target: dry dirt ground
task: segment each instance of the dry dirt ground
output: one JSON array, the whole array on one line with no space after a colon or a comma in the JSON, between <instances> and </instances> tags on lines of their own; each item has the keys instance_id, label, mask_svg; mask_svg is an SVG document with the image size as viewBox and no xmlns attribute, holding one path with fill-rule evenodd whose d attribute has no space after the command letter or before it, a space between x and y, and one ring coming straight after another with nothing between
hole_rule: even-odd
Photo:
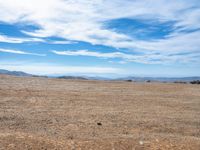
<instances>
[{"instance_id":1,"label":"dry dirt ground","mask_svg":"<svg viewBox=\"0 0 200 150\"><path fill-rule=\"evenodd\" d=\"M8 149L13 150L40 149L56 149L77 150L81 149L85 150L94 149L117 150L127 150L160 149L187 149L200 150L200 85L165 83L137 83L113 81L84 81L76 80L54 79L41 78L19 77L0 75L0 150Z\"/></svg>"}]
</instances>

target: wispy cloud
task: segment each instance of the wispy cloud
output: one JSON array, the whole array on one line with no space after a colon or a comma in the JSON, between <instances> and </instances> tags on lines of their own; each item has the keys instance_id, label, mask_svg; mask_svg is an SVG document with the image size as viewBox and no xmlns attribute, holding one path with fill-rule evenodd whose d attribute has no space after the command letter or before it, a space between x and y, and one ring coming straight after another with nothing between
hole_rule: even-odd
<instances>
[{"instance_id":1,"label":"wispy cloud","mask_svg":"<svg viewBox=\"0 0 200 150\"><path fill-rule=\"evenodd\" d=\"M106 0L82 1L82 0L71 1L57 0L42 0L44 1L36 0L29 1L23 0L7 0L5 1L1 0L0 3L1 8L0 15L1 21L12 23L19 22L30 22L34 23L42 28L33 32L24 31L24 33L34 36L44 37L53 36L57 36L73 40L84 41L89 42L95 44L100 44L124 48L135 47L136 44L130 44L133 42L138 42L124 34L117 33L111 30L104 28L104 22L108 20L123 18L139 18L145 20L157 20L160 22L164 22L171 21L178 22L173 26L187 29L191 29L198 28L200 24L199 18L199 14L200 9L196 4L196 0L189 1L187 0L170 1L166 0L146 0L140 1L118 0L114 1Z\"/></svg>"},{"instance_id":2,"label":"wispy cloud","mask_svg":"<svg viewBox=\"0 0 200 150\"><path fill-rule=\"evenodd\" d=\"M61 51L53 50L52 52L58 55L77 56L88 56L93 57L104 58L108 59L119 58L123 60L118 63L123 64L124 64L127 62L136 62L148 64L156 64L163 63L168 64L178 62L187 63L188 61L199 62L198 59L198 55L200 58L200 53L196 54L197 53L190 53L181 55L181 53L172 53L174 54L168 53L162 54L153 52L155 53L137 54L130 54L119 52L105 53L93 51L85 50L71 51L73 50Z\"/></svg>"},{"instance_id":3,"label":"wispy cloud","mask_svg":"<svg viewBox=\"0 0 200 150\"><path fill-rule=\"evenodd\" d=\"M32 31L23 30L22 32L27 35L39 38L43 38L55 36L63 38L67 40L88 42L92 44L97 44L114 47L115 48L123 48L144 53L144 56L129 56L122 54L115 53L113 54L96 54L102 57L112 57L110 55L114 55L114 57L121 57L132 60L139 60L143 62L155 60L163 60L161 61L156 61L160 63L164 61L178 60L185 61L186 58L189 62L191 59L189 55L184 57L177 56L173 59L167 56L178 52L192 52L194 53L199 52L200 42L200 31L198 30L200 25L200 6L198 0L150 0L134 1L126 0L117 0L113 1L109 0L84 0L67 1L65 0L7 0L0 0L0 21L12 24L17 23L31 23L38 27L39 29ZM151 41L138 39L135 35L130 36L125 33L120 33L113 29L109 29L105 26L105 22L120 19L122 18L137 19L143 21L152 21L156 23L173 22L172 30L165 39L159 39ZM24 41L17 39L8 39L0 37L1 41L6 41L19 43ZM90 53L87 55L97 55L94 53ZM157 51L160 55L154 55ZM62 44L64 42L54 42Z\"/></svg>"},{"instance_id":4,"label":"wispy cloud","mask_svg":"<svg viewBox=\"0 0 200 150\"><path fill-rule=\"evenodd\" d=\"M70 41L65 40L67 41L50 41L47 43L54 44L62 44L60 45L65 44L76 44L78 42Z\"/></svg>"},{"instance_id":5,"label":"wispy cloud","mask_svg":"<svg viewBox=\"0 0 200 150\"><path fill-rule=\"evenodd\" d=\"M46 41L40 38L23 38L13 37L9 37L5 35L1 35L0 33L0 42L9 43L16 43L20 44L18 43L32 42L44 42Z\"/></svg>"},{"instance_id":6,"label":"wispy cloud","mask_svg":"<svg viewBox=\"0 0 200 150\"><path fill-rule=\"evenodd\" d=\"M18 50L6 49L1 49L0 47L0 52L7 53L19 54L24 55L29 55L42 56L46 56L46 54L42 54L34 53L27 52Z\"/></svg>"},{"instance_id":7,"label":"wispy cloud","mask_svg":"<svg viewBox=\"0 0 200 150\"><path fill-rule=\"evenodd\" d=\"M74 56L90 56L102 58L130 58L133 56L128 54L127 54L119 52L106 53L102 53L98 52L85 50L71 51L70 50L66 51L59 51L53 50L52 52L59 55L63 55Z\"/></svg>"}]
</instances>

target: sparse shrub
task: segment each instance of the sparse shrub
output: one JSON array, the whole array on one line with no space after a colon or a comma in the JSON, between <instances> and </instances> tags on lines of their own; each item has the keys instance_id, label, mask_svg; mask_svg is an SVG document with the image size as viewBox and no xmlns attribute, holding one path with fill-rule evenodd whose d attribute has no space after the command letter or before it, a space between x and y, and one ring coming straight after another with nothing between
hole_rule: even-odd
<instances>
[{"instance_id":1,"label":"sparse shrub","mask_svg":"<svg viewBox=\"0 0 200 150\"><path fill-rule=\"evenodd\" d=\"M126 80L124 81L131 82L132 82L132 80Z\"/></svg>"},{"instance_id":2,"label":"sparse shrub","mask_svg":"<svg viewBox=\"0 0 200 150\"><path fill-rule=\"evenodd\" d=\"M195 80L193 81L189 82L192 84L200 84L200 80Z\"/></svg>"},{"instance_id":3,"label":"sparse shrub","mask_svg":"<svg viewBox=\"0 0 200 150\"><path fill-rule=\"evenodd\" d=\"M181 81L176 81L173 83L183 84L187 84L187 82Z\"/></svg>"}]
</instances>

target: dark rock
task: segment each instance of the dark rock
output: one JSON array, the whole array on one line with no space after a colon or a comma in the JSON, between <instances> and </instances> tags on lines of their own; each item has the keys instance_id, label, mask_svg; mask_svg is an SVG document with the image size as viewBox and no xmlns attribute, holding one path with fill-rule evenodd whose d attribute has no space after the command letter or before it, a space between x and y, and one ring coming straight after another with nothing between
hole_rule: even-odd
<instances>
[{"instance_id":1,"label":"dark rock","mask_svg":"<svg viewBox=\"0 0 200 150\"><path fill-rule=\"evenodd\" d=\"M102 123L98 122L97 125L102 126Z\"/></svg>"}]
</instances>

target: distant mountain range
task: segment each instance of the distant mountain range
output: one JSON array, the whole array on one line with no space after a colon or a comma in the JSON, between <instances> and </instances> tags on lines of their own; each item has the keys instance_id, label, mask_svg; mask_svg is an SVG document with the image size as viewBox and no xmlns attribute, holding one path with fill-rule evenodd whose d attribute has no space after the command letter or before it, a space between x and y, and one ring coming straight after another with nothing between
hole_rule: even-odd
<instances>
[{"instance_id":1,"label":"distant mountain range","mask_svg":"<svg viewBox=\"0 0 200 150\"><path fill-rule=\"evenodd\" d=\"M20 71L10 71L2 69L0 69L0 74L12 75L17 76L33 76L33 75Z\"/></svg>"},{"instance_id":2,"label":"distant mountain range","mask_svg":"<svg viewBox=\"0 0 200 150\"><path fill-rule=\"evenodd\" d=\"M62 79L66 79L89 80L112 80L131 81L141 82L150 81L168 82L174 82L178 81L183 82L189 82L197 80L200 80L200 77L131 77L133 76L128 77L113 79L102 77L97 77L99 76L94 77L82 76L59 76L54 78ZM10 71L2 69L0 69L0 74L12 75L16 76L31 77L48 77L46 76L42 76L29 74L21 71Z\"/></svg>"}]
</instances>

